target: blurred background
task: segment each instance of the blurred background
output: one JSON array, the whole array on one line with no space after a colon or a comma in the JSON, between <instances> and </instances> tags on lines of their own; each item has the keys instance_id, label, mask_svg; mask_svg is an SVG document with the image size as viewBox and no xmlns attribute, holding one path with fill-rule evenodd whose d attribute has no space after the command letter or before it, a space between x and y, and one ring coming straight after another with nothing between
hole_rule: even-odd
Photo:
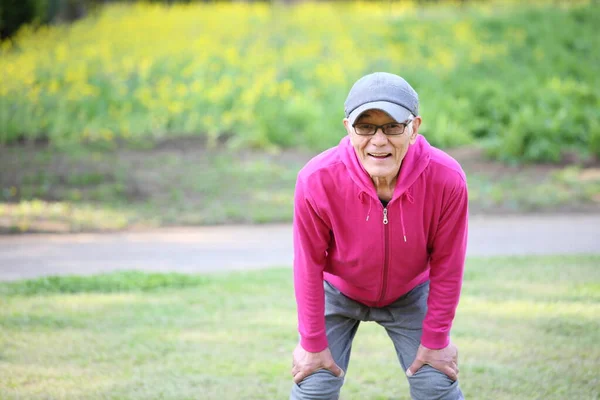
<instances>
[{"instance_id":1,"label":"blurred background","mask_svg":"<svg viewBox=\"0 0 600 400\"><path fill-rule=\"evenodd\" d=\"M461 161L469 177L471 213L578 212L600 211L600 34L600 8L597 1L441 1L329 2L282 1L262 2L55 0L0 0L0 232L67 231L99 231L174 225L291 222L293 189L298 169L315 154L338 143L343 134L343 102L352 83L367 72L388 71L405 77L420 94L423 136Z\"/></svg>"},{"instance_id":2,"label":"blurred background","mask_svg":"<svg viewBox=\"0 0 600 400\"><path fill-rule=\"evenodd\" d=\"M388 71L405 77L421 96L422 135L457 159L467 172L470 201L470 239L462 296L451 336L461 351L461 385L467 398L503 400L540 399L600 399L600 150L600 1L430 1L332 2L282 1L265 2L45 0L0 0L0 399L278 399L289 397L291 353L297 342L296 307L291 279L293 191L298 170L315 154L338 143L345 134L343 104L352 83L369 72ZM385 331L374 324L362 324L352 348L352 366L341 394L344 399L409 399L409 390ZM99 232L86 234L19 234L32 232Z\"/></svg>"}]
</instances>

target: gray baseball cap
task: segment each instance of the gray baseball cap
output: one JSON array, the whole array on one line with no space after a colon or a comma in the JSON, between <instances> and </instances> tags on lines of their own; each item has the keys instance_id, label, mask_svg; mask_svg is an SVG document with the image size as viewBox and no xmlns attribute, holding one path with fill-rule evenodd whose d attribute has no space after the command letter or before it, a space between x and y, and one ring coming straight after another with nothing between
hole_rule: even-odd
<instances>
[{"instance_id":1,"label":"gray baseball cap","mask_svg":"<svg viewBox=\"0 0 600 400\"><path fill-rule=\"evenodd\" d=\"M377 72L362 77L352 87L345 102L345 115L352 125L363 112L372 109L376 109L384 111L392 117L396 122L403 122L409 119L410 115L418 116L418 108L419 106L418 95L408 82L401 77L390 73L382 72Z\"/></svg>"}]
</instances>

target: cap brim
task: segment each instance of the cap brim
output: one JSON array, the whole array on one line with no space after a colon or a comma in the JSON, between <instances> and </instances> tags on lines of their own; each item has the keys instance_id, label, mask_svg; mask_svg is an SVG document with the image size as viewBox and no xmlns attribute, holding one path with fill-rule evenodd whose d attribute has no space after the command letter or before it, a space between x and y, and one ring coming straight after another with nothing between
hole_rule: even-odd
<instances>
[{"instance_id":1,"label":"cap brim","mask_svg":"<svg viewBox=\"0 0 600 400\"><path fill-rule=\"evenodd\" d=\"M403 122L409 119L412 114L409 110L399 105L385 101L379 101L377 102L372 102L366 103L360 106L354 110L349 114L348 119L351 125L354 124L357 118L366 111L373 109L380 110L386 113L397 122Z\"/></svg>"}]
</instances>

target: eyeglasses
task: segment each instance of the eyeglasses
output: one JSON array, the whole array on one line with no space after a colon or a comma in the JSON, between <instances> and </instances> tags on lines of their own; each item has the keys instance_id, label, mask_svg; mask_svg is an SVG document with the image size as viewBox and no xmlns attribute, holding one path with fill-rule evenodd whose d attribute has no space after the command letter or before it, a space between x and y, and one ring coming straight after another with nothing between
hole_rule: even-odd
<instances>
[{"instance_id":1,"label":"eyeglasses","mask_svg":"<svg viewBox=\"0 0 600 400\"><path fill-rule=\"evenodd\" d=\"M352 125L354 129L356 134L362 136L373 136L380 128L385 135L390 136L396 136L404 134L405 129L414 119L410 119L403 123L399 123L395 122L382 125L378 125L365 123L360 123Z\"/></svg>"}]
</instances>

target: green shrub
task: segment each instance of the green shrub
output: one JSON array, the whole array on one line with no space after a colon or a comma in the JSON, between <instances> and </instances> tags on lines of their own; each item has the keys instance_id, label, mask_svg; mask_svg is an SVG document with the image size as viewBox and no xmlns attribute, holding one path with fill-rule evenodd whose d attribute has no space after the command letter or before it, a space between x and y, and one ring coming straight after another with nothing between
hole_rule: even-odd
<instances>
[{"instance_id":1,"label":"green shrub","mask_svg":"<svg viewBox=\"0 0 600 400\"><path fill-rule=\"evenodd\" d=\"M470 127L474 136L484 138L492 155L496 158L507 160L544 161L560 161L564 150L576 149L584 156L600 154L593 144L599 134L597 122L600 118L600 79L596 69L600 62L600 40L595 31L600 21L600 10L596 7L584 7L566 11L558 9L528 10L512 15L509 21L504 16L478 20L480 31L496 33L489 41L493 44L512 39L506 57L479 67L467 66L454 77L458 96L470 97L473 101L471 110L476 119L476 125Z\"/></svg>"},{"instance_id":2,"label":"green shrub","mask_svg":"<svg viewBox=\"0 0 600 400\"><path fill-rule=\"evenodd\" d=\"M13 39L0 44L0 73L6 78L0 86L0 144L27 138L47 137L55 145L92 142L110 148L115 139L142 142L171 135L205 135L213 144L222 136L232 137L231 145L268 148L274 146L301 146L319 150L336 144L345 133L342 124L344 98L353 82L366 73L383 70L403 75L421 95L422 132L435 146L450 147L481 141L493 158L508 161L560 161L565 151L574 151L585 157L600 155L600 81L596 66L600 65L600 7L586 2L560 7L549 5L526 6L489 2L476 6L441 5L421 8L410 2L374 3L304 3L288 7L264 4L179 4L168 7L153 4L117 5L104 8L100 14L70 25L21 30Z\"/></svg>"}]
</instances>

